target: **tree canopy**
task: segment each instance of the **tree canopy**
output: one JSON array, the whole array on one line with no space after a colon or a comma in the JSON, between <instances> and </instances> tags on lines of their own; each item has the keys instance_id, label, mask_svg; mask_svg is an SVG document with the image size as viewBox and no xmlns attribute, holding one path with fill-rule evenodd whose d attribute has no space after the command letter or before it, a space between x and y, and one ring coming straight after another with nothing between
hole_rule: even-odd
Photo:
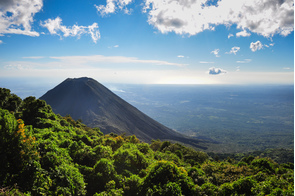
<instances>
[{"instance_id":1,"label":"tree canopy","mask_svg":"<svg viewBox=\"0 0 295 196\"><path fill-rule=\"evenodd\" d=\"M63 117L53 113L50 106L44 101L31 97L22 100L7 89L0 89L0 195L146 195L257 195L293 195L294 189L294 163L279 164L268 158L250 156L244 157L239 161L231 159L217 162L205 153L180 144L157 140L149 144L141 142L134 135L130 136L113 134L103 135L98 128L90 128L68 116Z\"/></svg>"}]
</instances>

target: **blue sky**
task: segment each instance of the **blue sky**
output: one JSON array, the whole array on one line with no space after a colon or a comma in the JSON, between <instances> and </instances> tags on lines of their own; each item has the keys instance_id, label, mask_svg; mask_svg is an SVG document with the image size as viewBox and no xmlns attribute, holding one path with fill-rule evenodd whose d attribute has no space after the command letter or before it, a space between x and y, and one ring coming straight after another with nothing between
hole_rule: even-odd
<instances>
[{"instance_id":1,"label":"blue sky","mask_svg":"<svg viewBox=\"0 0 295 196\"><path fill-rule=\"evenodd\" d=\"M229 0L174 0L168 1L146 0L138 1L130 0L1 0L0 5L0 78L47 79L51 81L61 81L69 77L80 77L85 76L92 77L103 83L203 84L294 84L294 6L292 0L241 0L237 1Z\"/></svg>"}]
</instances>

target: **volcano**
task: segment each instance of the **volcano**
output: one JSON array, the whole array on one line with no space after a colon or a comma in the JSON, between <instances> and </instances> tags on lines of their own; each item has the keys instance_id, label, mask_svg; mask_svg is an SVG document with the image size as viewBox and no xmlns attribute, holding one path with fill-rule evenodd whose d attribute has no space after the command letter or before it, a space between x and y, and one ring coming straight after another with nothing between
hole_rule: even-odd
<instances>
[{"instance_id":1,"label":"volcano","mask_svg":"<svg viewBox=\"0 0 295 196\"><path fill-rule=\"evenodd\" d=\"M69 115L76 120L81 119L83 123L90 127L98 127L105 135L112 132L118 134L134 135L142 141L149 143L153 140L157 139L174 141L190 145L197 148L206 149L204 146L200 145L203 141L183 135L165 126L154 120L131 105L119 97L97 81L91 78L84 77L82 78L69 78L64 81L51 90L44 94L40 99L45 100L52 108L54 112L63 116Z\"/></svg>"}]
</instances>

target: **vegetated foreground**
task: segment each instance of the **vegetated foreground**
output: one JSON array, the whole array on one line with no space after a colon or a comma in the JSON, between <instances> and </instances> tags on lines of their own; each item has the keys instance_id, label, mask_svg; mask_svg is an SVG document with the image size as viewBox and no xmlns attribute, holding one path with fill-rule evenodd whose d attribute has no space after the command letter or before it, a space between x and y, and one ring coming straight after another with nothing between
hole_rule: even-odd
<instances>
[{"instance_id":1,"label":"vegetated foreground","mask_svg":"<svg viewBox=\"0 0 295 196\"><path fill-rule=\"evenodd\" d=\"M50 106L44 101L29 97L22 100L7 89L0 88L0 195L146 195L293 195L294 189L294 163L288 163L278 164L270 159L250 156L244 157L239 161L228 159L224 161L215 161L203 152L194 150L176 143L156 140L149 144L141 142L134 136L128 136L112 134L103 135L98 128L90 128L84 125L79 121L75 121L69 116L64 117L54 114Z\"/></svg>"}]
</instances>

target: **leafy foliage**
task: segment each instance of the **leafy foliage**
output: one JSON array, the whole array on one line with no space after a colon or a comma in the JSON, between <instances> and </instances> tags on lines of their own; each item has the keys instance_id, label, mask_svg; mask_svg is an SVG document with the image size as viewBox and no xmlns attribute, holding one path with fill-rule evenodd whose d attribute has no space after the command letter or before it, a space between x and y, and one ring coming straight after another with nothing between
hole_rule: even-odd
<instances>
[{"instance_id":1,"label":"leafy foliage","mask_svg":"<svg viewBox=\"0 0 295 196\"><path fill-rule=\"evenodd\" d=\"M103 135L98 128L93 129L85 126L79 121L75 121L69 116L63 117L52 112L51 107L44 102L33 97L29 97L23 100L10 93L9 89L0 89L0 195L132 195L245 195L293 195L294 189L294 163L279 164L268 158L250 156L242 157L239 162L231 158L221 161L215 161L204 152L198 151L180 144L157 140L149 144L140 142L135 136L116 135L116 134Z\"/></svg>"}]
</instances>

